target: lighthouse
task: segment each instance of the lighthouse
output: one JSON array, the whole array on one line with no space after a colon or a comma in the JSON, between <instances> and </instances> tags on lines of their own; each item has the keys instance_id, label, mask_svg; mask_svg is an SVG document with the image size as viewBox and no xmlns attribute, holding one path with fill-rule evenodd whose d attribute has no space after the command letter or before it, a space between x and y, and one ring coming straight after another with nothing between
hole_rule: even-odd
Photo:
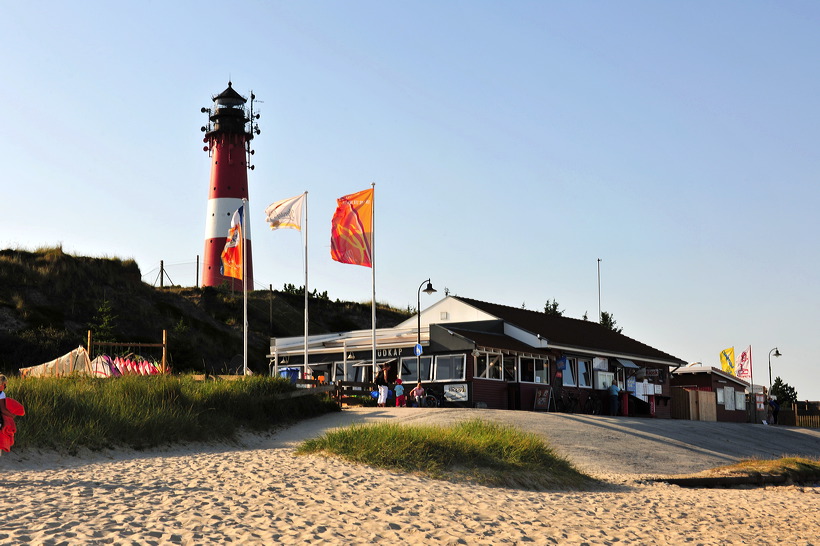
<instances>
[{"instance_id":1,"label":"lighthouse","mask_svg":"<svg viewBox=\"0 0 820 546\"><path fill-rule=\"evenodd\" d=\"M248 210L248 169L253 170L250 160L255 151L251 149L251 141L260 131L256 122L260 116L253 111L255 95L250 94L250 101L235 91L230 80L227 89L212 98L213 104L211 108L201 108L202 113L208 113L208 124L200 129L206 134L203 140L206 144L203 149L209 153L211 165L206 222L204 258L202 266L202 286L219 286L226 284L235 289L242 289L243 281L221 275L221 257L234 213L244 202L245 224L245 272L248 290L253 290L252 244Z\"/></svg>"}]
</instances>

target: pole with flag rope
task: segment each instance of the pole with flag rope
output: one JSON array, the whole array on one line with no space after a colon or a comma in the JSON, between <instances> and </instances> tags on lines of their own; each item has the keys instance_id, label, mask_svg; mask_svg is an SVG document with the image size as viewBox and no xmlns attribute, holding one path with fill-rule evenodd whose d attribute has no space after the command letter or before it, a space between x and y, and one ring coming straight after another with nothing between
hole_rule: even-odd
<instances>
[{"instance_id":1,"label":"pole with flag rope","mask_svg":"<svg viewBox=\"0 0 820 546\"><path fill-rule=\"evenodd\" d=\"M371 183L372 188L371 207L371 244L370 251L372 286L372 349L373 372L377 373L376 352L376 286L375 263L375 182Z\"/></svg>"},{"instance_id":2,"label":"pole with flag rope","mask_svg":"<svg viewBox=\"0 0 820 546\"><path fill-rule=\"evenodd\" d=\"M308 330L309 326L308 303L308 236L307 213L307 198L308 192L304 191L304 209L302 221L304 225L304 266L305 282L304 305L304 357L305 373L308 369Z\"/></svg>"},{"instance_id":3,"label":"pole with flag rope","mask_svg":"<svg viewBox=\"0 0 820 546\"><path fill-rule=\"evenodd\" d=\"M246 234L247 218L249 214L249 209L247 206L247 199L243 197L243 214L241 220L242 225L241 230L243 239L242 244L243 300L243 371L245 376L249 376L248 357L248 317L247 294L247 271L246 267L247 263L246 256L247 241Z\"/></svg>"}]
</instances>

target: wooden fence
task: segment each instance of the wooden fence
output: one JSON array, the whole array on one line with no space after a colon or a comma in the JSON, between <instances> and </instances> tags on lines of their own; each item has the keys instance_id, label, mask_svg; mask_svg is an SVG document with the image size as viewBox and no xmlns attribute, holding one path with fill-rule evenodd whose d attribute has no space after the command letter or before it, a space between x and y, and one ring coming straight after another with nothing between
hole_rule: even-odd
<instances>
[{"instance_id":1,"label":"wooden fence","mask_svg":"<svg viewBox=\"0 0 820 546\"><path fill-rule=\"evenodd\" d=\"M789 407L782 407L778 416L778 424L783 425L811 428L820 428L820 402L799 401Z\"/></svg>"}]
</instances>

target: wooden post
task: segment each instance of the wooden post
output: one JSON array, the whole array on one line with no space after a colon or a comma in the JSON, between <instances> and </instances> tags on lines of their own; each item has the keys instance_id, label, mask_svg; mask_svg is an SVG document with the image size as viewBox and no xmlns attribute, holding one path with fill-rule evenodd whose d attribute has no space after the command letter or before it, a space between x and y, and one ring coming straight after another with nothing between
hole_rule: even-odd
<instances>
[{"instance_id":1,"label":"wooden post","mask_svg":"<svg viewBox=\"0 0 820 546\"><path fill-rule=\"evenodd\" d=\"M162 360L161 367L163 376L167 371L167 359L166 361L167 353L167 330L164 329L162 332Z\"/></svg>"},{"instance_id":2,"label":"wooden post","mask_svg":"<svg viewBox=\"0 0 820 546\"><path fill-rule=\"evenodd\" d=\"M87 350L89 354L90 357L92 353L92 332L89 328L87 335Z\"/></svg>"}]
</instances>

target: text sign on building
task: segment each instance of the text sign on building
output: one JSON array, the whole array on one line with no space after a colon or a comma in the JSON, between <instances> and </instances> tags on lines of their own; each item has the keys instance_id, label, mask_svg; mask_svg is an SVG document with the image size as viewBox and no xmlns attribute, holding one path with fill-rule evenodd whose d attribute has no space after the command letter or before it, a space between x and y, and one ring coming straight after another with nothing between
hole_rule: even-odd
<instances>
[{"instance_id":1,"label":"text sign on building","mask_svg":"<svg viewBox=\"0 0 820 546\"><path fill-rule=\"evenodd\" d=\"M444 385L444 397L451 402L464 402L468 401L468 387L466 383L462 383L460 384L450 384Z\"/></svg>"}]
</instances>

